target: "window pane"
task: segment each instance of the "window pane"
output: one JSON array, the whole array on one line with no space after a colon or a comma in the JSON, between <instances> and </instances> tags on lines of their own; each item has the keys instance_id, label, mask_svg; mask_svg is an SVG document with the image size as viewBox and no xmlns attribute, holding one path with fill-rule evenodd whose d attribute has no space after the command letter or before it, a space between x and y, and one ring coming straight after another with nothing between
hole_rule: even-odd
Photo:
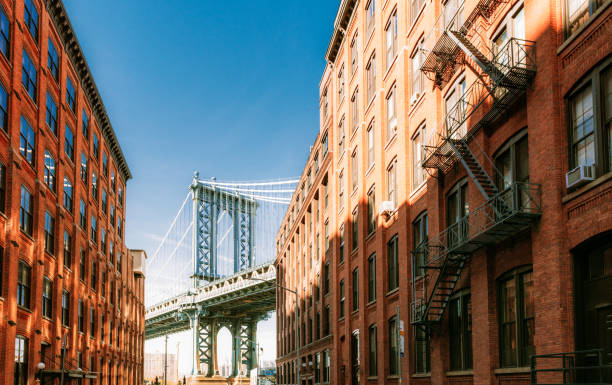
<instances>
[{"instance_id":1,"label":"window pane","mask_svg":"<svg viewBox=\"0 0 612 385\"><path fill-rule=\"evenodd\" d=\"M587 165L594 164L595 160L594 147L594 137L593 132L594 128L593 113L592 87L588 86L577 94L572 100L572 121L574 156L574 167L581 165Z\"/></svg>"}]
</instances>

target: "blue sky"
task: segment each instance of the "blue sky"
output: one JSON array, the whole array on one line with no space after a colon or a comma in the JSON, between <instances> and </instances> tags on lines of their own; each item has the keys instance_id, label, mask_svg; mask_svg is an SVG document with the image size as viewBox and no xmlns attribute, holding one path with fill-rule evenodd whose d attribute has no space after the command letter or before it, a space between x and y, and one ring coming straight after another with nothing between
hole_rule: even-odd
<instances>
[{"instance_id":1,"label":"blue sky","mask_svg":"<svg viewBox=\"0 0 612 385\"><path fill-rule=\"evenodd\" d=\"M126 240L129 248L144 248L151 254L181 204L195 169L205 178L214 176L221 180L266 180L300 175L309 150L318 132L318 85L325 64L324 58L339 0L300 1L296 0L261 1L143 0L116 1L64 0L68 12L133 175L127 186ZM273 335L266 339L273 345Z\"/></svg>"}]
</instances>

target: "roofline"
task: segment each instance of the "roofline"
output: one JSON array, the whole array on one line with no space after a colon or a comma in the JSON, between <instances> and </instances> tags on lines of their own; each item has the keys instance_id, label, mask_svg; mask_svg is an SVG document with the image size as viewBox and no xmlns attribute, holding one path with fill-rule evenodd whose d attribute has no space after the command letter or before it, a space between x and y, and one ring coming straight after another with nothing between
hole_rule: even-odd
<instances>
[{"instance_id":1,"label":"roofline","mask_svg":"<svg viewBox=\"0 0 612 385\"><path fill-rule=\"evenodd\" d=\"M340 4L339 9L334 22L334 31L333 33L325 55L327 61L334 63L341 44L345 36L347 27L359 0L342 0Z\"/></svg>"},{"instance_id":2,"label":"roofline","mask_svg":"<svg viewBox=\"0 0 612 385\"><path fill-rule=\"evenodd\" d=\"M61 38L69 58L78 75L81 86L85 92L85 94L103 134L105 140L117 165L119 171L126 182L133 177L132 176L122 150L110 121L109 117L82 50L70 21L62 0L44 0L49 14Z\"/></svg>"}]
</instances>

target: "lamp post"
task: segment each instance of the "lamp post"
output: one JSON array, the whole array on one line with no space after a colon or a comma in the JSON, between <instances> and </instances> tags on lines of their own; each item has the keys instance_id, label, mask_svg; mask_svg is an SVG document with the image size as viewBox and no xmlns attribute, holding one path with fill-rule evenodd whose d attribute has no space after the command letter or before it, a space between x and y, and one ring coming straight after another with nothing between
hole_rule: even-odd
<instances>
[{"instance_id":1,"label":"lamp post","mask_svg":"<svg viewBox=\"0 0 612 385\"><path fill-rule=\"evenodd\" d=\"M255 341L250 340L246 340L246 342L250 344L255 346L257 355L256 354L257 370L257 384L261 383L259 377L261 372L260 369L260 352L263 352L263 348L260 345L260 344ZM236 337L237 340L239 340L239 337Z\"/></svg>"},{"instance_id":2,"label":"lamp post","mask_svg":"<svg viewBox=\"0 0 612 385\"><path fill-rule=\"evenodd\" d=\"M277 288L283 289L295 295L295 309L296 315L295 319L296 319L295 325L296 331L295 329L296 335L296 363L297 371L296 375L297 379L296 384L301 385L300 376L300 371L301 367L300 360L300 351L299 328L299 315L298 294L297 290L290 289L278 284L278 283L274 282ZM247 279L265 282L269 282L268 280L257 278L250 277Z\"/></svg>"},{"instance_id":3,"label":"lamp post","mask_svg":"<svg viewBox=\"0 0 612 385\"><path fill-rule=\"evenodd\" d=\"M42 372L45 368L46 367L45 363L41 361L37 365L37 367L39 375L40 384L43 385L43 376Z\"/></svg>"}]
</instances>

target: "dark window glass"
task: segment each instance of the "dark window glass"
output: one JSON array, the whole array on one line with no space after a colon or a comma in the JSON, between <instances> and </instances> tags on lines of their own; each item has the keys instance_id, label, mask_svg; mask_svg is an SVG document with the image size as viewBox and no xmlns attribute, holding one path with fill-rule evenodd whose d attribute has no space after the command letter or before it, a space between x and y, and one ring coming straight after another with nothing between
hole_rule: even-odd
<instances>
[{"instance_id":1,"label":"dark window glass","mask_svg":"<svg viewBox=\"0 0 612 385\"><path fill-rule=\"evenodd\" d=\"M97 265L95 261L95 256L93 259L92 257L91 274L91 284L92 290L96 291L97 277Z\"/></svg>"},{"instance_id":2,"label":"dark window glass","mask_svg":"<svg viewBox=\"0 0 612 385\"><path fill-rule=\"evenodd\" d=\"M83 303L82 299L79 299L78 304L78 331L80 332L84 332L84 314Z\"/></svg>"},{"instance_id":3,"label":"dark window glass","mask_svg":"<svg viewBox=\"0 0 612 385\"><path fill-rule=\"evenodd\" d=\"M86 254L85 249L81 248L80 250L79 269L79 277L81 281L85 281L86 273Z\"/></svg>"},{"instance_id":4,"label":"dark window glass","mask_svg":"<svg viewBox=\"0 0 612 385\"><path fill-rule=\"evenodd\" d=\"M69 326L70 310L70 294L67 290L63 290L62 297L61 308L62 306L62 325L67 327Z\"/></svg>"},{"instance_id":5,"label":"dark window glass","mask_svg":"<svg viewBox=\"0 0 612 385\"><path fill-rule=\"evenodd\" d=\"M324 294L328 294L329 293L330 283L330 266L328 261L324 266L324 286L323 284L324 290Z\"/></svg>"},{"instance_id":6,"label":"dark window glass","mask_svg":"<svg viewBox=\"0 0 612 385\"><path fill-rule=\"evenodd\" d=\"M398 255L398 237L396 233L388 242L387 245L387 249L388 285L388 290L390 291L396 289L399 285L399 278Z\"/></svg>"},{"instance_id":7,"label":"dark window glass","mask_svg":"<svg viewBox=\"0 0 612 385\"><path fill-rule=\"evenodd\" d=\"M106 232L104 228L102 227L101 226L100 234L100 238L101 242L100 243L100 247L102 254L106 255L106 249L107 243Z\"/></svg>"},{"instance_id":8,"label":"dark window glass","mask_svg":"<svg viewBox=\"0 0 612 385\"><path fill-rule=\"evenodd\" d=\"M94 133L93 138L93 154L96 161L99 161L99 141L98 137L96 133Z\"/></svg>"},{"instance_id":9,"label":"dark window glass","mask_svg":"<svg viewBox=\"0 0 612 385\"><path fill-rule=\"evenodd\" d=\"M95 172L92 172L92 179L91 177L92 182L91 183L92 187L91 190L92 196L96 201L98 198L98 188L97 177Z\"/></svg>"},{"instance_id":10,"label":"dark window glass","mask_svg":"<svg viewBox=\"0 0 612 385\"><path fill-rule=\"evenodd\" d=\"M102 160L103 171L104 175L108 178L109 169L108 164L108 157L106 151L103 151L103 162Z\"/></svg>"},{"instance_id":11,"label":"dark window glass","mask_svg":"<svg viewBox=\"0 0 612 385\"><path fill-rule=\"evenodd\" d=\"M81 158L81 166L80 171L81 179L86 186L87 186L88 181L88 177L87 164L88 163L87 159L87 155L83 152Z\"/></svg>"},{"instance_id":12,"label":"dark window glass","mask_svg":"<svg viewBox=\"0 0 612 385\"><path fill-rule=\"evenodd\" d=\"M90 322L89 329L90 337L93 338L95 338L95 329L96 331L95 324L95 315L94 308L92 307L90 307L89 318L89 324ZM94 365L90 365L90 369L92 369L92 366Z\"/></svg>"},{"instance_id":13,"label":"dark window glass","mask_svg":"<svg viewBox=\"0 0 612 385\"><path fill-rule=\"evenodd\" d=\"M6 167L4 164L0 162L0 212L5 213L6 191Z\"/></svg>"},{"instance_id":14,"label":"dark window glass","mask_svg":"<svg viewBox=\"0 0 612 385\"><path fill-rule=\"evenodd\" d=\"M3 289L2 291L4 280L3 282L4 264L4 259L5 261L4 254L4 248L0 246L0 297L4 296L3 295Z\"/></svg>"},{"instance_id":15,"label":"dark window glass","mask_svg":"<svg viewBox=\"0 0 612 385\"><path fill-rule=\"evenodd\" d=\"M45 251L53 255L55 251L55 221L53 217L49 212L45 211L45 225L44 229L45 239Z\"/></svg>"},{"instance_id":16,"label":"dark window glass","mask_svg":"<svg viewBox=\"0 0 612 385\"><path fill-rule=\"evenodd\" d=\"M415 276L419 277L425 274L424 268L427 260L428 249L426 247L428 239L428 219L426 211L418 217L413 223L413 240L414 246L413 256L414 260Z\"/></svg>"},{"instance_id":17,"label":"dark window glass","mask_svg":"<svg viewBox=\"0 0 612 385\"><path fill-rule=\"evenodd\" d=\"M44 181L47 186L54 192L56 191L56 166L55 161L49 151L45 151L44 166Z\"/></svg>"},{"instance_id":18,"label":"dark window glass","mask_svg":"<svg viewBox=\"0 0 612 385\"><path fill-rule=\"evenodd\" d=\"M529 365L529 357L535 353L534 340L534 311L533 282L532 271L523 269L517 269L502 278L499 285L499 299L500 309L499 313L500 333L500 358L502 367L520 367Z\"/></svg>"},{"instance_id":19,"label":"dark window glass","mask_svg":"<svg viewBox=\"0 0 612 385\"><path fill-rule=\"evenodd\" d=\"M79 223L81 228L85 230L87 229L87 224L86 219L87 213L85 200L84 202L81 198L80 202L79 217Z\"/></svg>"},{"instance_id":20,"label":"dark window glass","mask_svg":"<svg viewBox=\"0 0 612 385\"><path fill-rule=\"evenodd\" d=\"M42 315L48 318L52 318L52 281L48 277L44 277L43 282L42 308Z\"/></svg>"},{"instance_id":21,"label":"dark window glass","mask_svg":"<svg viewBox=\"0 0 612 385\"><path fill-rule=\"evenodd\" d=\"M453 297L449 304L449 334L450 338L449 342L450 350L450 368L455 371L472 369L472 326L471 301L469 291L463 291Z\"/></svg>"},{"instance_id":22,"label":"dark window glass","mask_svg":"<svg viewBox=\"0 0 612 385\"><path fill-rule=\"evenodd\" d=\"M72 266L72 238L69 233L66 231L64 233L64 265L65 267L70 269Z\"/></svg>"},{"instance_id":23,"label":"dark window glass","mask_svg":"<svg viewBox=\"0 0 612 385\"><path fill-rule=\"evenodd\" d=\"M352 229L351 240L352 250L356 250L358 247L358 241L359 231L358 229L359 225L358 220L359 222L358 215L358 209L357 207L353 210L352 214L351 231Z\"/></svg>"},{"instance_id":24,"label":"dark window glass","mask_svg":"<svg viewBox=\"0 0 612 385\"><path fill-rule=\"evenodd\" d=\"M33 226L33 219L32 215L33 209L33 198L29 190L23 185L21 188L20 217L20 229L28 235L32 236Z\"/></svg>"},{"instance_id":25,"label":"dark window glass","mask_svg":"<svg viewBox=\"0 0 612 385\"><path fill-rule=\"evenodd\" d=\"M20 152L23 157L27 160L27 162L34 166L35 156L35 135L34 131L28 121L22 116L21 120L20 135Z\"/></svg>"},{"instance_id":26,"label":"dark window glass","mask_svg":"<svg viewBox=\"0 0 612 385\"><path fill-rule=\"evenodd\" d=\"M65 152L71 161L72 160L74 163L74 135L72 131L69 127L70 126L66 125L65 130Z\"/></svg>"},{"instance_id":27,"label":"dark window glass","mask_svg":"<svg viewBox=\"0 0 612 385\"><path fill-rule=\"evenodd\" d=\"M15 351L14 358L15 356L14 379L14 385L27 385L29 380L28 377L28 339L22 336L16 336L15 343Z\"/></svg>"},{"instance_id":28,"label":"dark window glass","mask_svg":"<svg viewBox=\"0 0 612 385\"><path fill-rule=\"evenodd\" d=\"M33 2L33 0L25 0L24 9L24 22L31 35L34 39L35 43L38 44L38 34L39 16L38 11Z\"/></svg>"},{"instance_id":29,"label":"dark window glass","mask_svg":"<svg viewBox=\"0 0 612 385\"><path fill-rule=\"evenodd\" d=\"M339 242L339 263L343 263L344 259L344 248L345 242L344 229L344 225L342 225L340 229Z\"/></svg>"},{"instance_id":30,"label":"dark window glass","mask_svg":"<svg viewBox=\"0 0 612 385\"><path fill-rule=\"evenodd\" d=\"M389 375L398 375L398 362L399 358L398 345L398 336L397 321L395 316L388 320L388 332L389 360Z\"/></svg>"},{"instance_id":31,"label":"dark window glass","mask_svg":"<svg viewBox=\"0 0 612 385\"><path fill-rule=\"evenodd\" d=\"M374 252L368 259L368 302L372 302L372 301L376 300L376 255Z\"/></svg>"},{"instance_id":32,"label":"dark window glass","mask_svg":"<svg viewBox=\"0 0 612 385\"><path fill-rule=\"evenodd\" d=\"M107 197L107 193L105 189L103 188L102 187L101 198L101 208L103 213L106 214L107 214L107 209L108 205L107 204L108 202Z\"/></svg>"},{"instance_id":33,"label":"dark window glass","mask_svg":"<svg viewBox=\"0 0 612 385\"><path fill-rule=\"evenodd\" d=\"M22 82L28 94L32 100L36 103L37 72L36 68L27 52L23 49L22 72Z\"/></svg>"},{"instance_id":34,"label":"dark window glass","mask_svg":"<svg viewBox=\"0 0 612 385\"><path fill-rule=\"evenodd\" d=\"M0 128L6 132L8 131L8 94L5 88L0 84Z\"/></svg>"},{"instance_id":35,"label":"dark window glass","mask_svg":"<svg viewBox=\"0 0 612 385\"><path fill-rule=\"evenodd\" d=\"M467 216L469 212L469 206L467 196L467 181L464 180L458 183L451 191L447 197L447 224L448 228L447 235L447 242L449 247L459 245L468 239L469 232Z\"/></svg>"},{"instance_id":36,"label":"dark window glass","mask_svg":"<svg viewBox=\"0 0 612 385\"><path fill-rule=\"evenodd\" d=\"M378 372L377 357L377 326L374 324L369 327L368 339L369 337L369 356L368 375L372 377L377 376Z\"/></svg>"},{"instance_id":37,"label":"dark window glass","mask_svg":"<svg viewBox=\"0 0 612 385\"><path fill-rule=\"evenodd\" d=\"M85 110L83 108L82 115L82 129L83 137L86 139L90 138L89 137L89 128L88 117Z\"/></svg>"},{"instance_id":38,"label":"dark window glass","mask_svg":"<svg viewBox=\"0 0 612 385\"><path fill-rule=\"evenodd\" d=\"M328 304L324 309L324 336L326 336L330 334L330 320L331 322L330 315L330 308Z\"/></svg>"},{"instance_id":39,"label":"dark window glass","mask_svg":"<svg viewBox=\"0 0 612 385\"><path fill-rule=\"evenodd\" d=\"M17 304L22 307L30 309L30 298L31 276L31 267L23 261L19 261L18 272L17 299Z\"/></svg>"},{"instance_id":40,"label":"dark window glass","mask_svg":"<svg viewBox=\"0 0 612 385\"><path fill-rule=\"evenodd\" d=\"M376 227L375 201L375 189L373 188L369 191L368 196L367 206L368 214L368 234L370 234L375 231Z\"/></svg>"},{"instance_id":41,"label":"dark window glass","mask_svg":"<svg viewBox=\"0 0 612 385\"><path fill-rule=\"evenodd\" d=\"M76 113L76 95L74 86L70 78L71 77L67 77L66 88L66 101L70 109L71 110Z\"/></svg>"},{"instance_id":42,"label":"dark window glass","mask_svg":"<svg viewBox=\"0 0 612 385\"><path fill-rule=\"evenodd\" d=\"M46 122L49 127L55 136L57 136L57 105L49 92L47 92L46 109Z\"/></svg>"},{"instance_id":43,"label":"dark window glass","mask_svg":"<svg viewBox=\"0 0 612 385\"><path fill-rule=\"evenodd\" d=\"M342 318L345 316L345 306L344 308L345 300L345 286L344 279L342 279L339 284L339 317Z\"/></svg>"},{"instance_id":44,"label":"dark window glass","mask_svg":"<svg viewBox=\"0 0 612 385\"><path fill-rule=\"evenodd\" d=\"M414 345L415 353L415 373L421 374L430 372L430 343L429 332L427 328L420 326L415 326L414 330L415 334L415 341Z\"/></svg>"},{"instance_id":45,"label":"dark window glass","mask_svg":"<svg viewBox=\"0 0 612 385\"><path fill-rule=\"evenodd\" d=\"M97 243L97 234L96 223L96 219L93 215L91 218L91 240L93 243Z\"/></svg>"},{"instance_id":46,"label":"dark window glass","mask_svg":"<svg viewBox=\"0 0 612 385\"><path fill-rule=\"evenodd\" d=\"M352 273L352 310L355 311L359 309L359 272L358 268L355 268Z\"/></svg>"},{"instance_id":47,"label":"dark window glass","mask_svg":"<svg viewBox=\"0 0 612 385\"><path fill-rule=\"evenodd\" d=\"M10 23L6 14L3 9L0 9L0 50L4 56L8 59L10 52Z\"/></svg>"},{"instance_id":48,"label":"dark window glass","mask_svg":"<svg viewBox=\"0 0 612 385\"><path fill-rule=\"evenodd\" d=\"M48 67L54 79L57 81L59 80L59 56L56 48L51 39L49 37L48 42Z\"/></svg>"}]
</instances>

